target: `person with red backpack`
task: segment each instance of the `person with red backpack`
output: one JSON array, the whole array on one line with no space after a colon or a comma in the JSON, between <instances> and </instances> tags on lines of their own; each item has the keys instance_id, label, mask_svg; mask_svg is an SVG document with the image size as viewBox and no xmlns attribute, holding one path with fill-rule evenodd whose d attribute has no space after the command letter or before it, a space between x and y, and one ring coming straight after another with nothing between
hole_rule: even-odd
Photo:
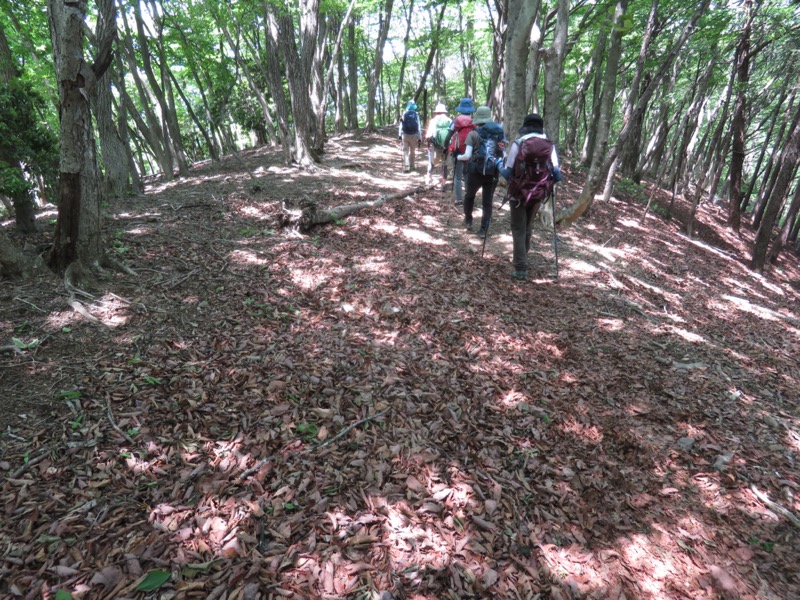
<instances>
[{"instance_id":1,"label":"person with red backpack","mask_svg":"<svg viewBox=\"0 0 800 600\"><path fill-rule=\"evenodd\" d=\"M457 160L458 155L465 151L465 139L469 132L475 128L470 115L475 112L475 108L470 98L461 98L460 104L455 109L458 114L451 127L451 131L445 139L445 146L449 155L453 157L453 179L454 201L456 206L463 206L465 176L464 171L465 163Z\"/></svg>"},{"instance_id":2,"label":"person with red backpack","mask_svg":"<svg viewBox=\"0 0 800 600\"><path fill-rule=\"evenodd\" d=\"M532 222L542 203L548 199L552 193L554 184L562 180L558 156L554 142L548 139L544 133L542 117L534 113L526 116L518 132L520 137L514 141L509 150L504 165L499 167L500 173L509 181L508 190L513 248L513 279L526 281L528 274L528 255L532 230Z\"/></svg>"}]
</instances>

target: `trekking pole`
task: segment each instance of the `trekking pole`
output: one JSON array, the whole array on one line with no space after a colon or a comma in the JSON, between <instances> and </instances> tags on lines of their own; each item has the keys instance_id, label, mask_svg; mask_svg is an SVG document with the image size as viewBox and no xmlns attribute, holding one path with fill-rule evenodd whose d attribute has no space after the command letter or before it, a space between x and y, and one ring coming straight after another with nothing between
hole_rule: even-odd
<instances>
[{"instance_id":1,"label":"trekking pole","mask_svg":"<svg viewBox=\"0 0 800 600\"><path fill-rule=\"evenodd\" d=\"M556 273L555 280L558 281L559 277L558 254L558 242L556 224L556 189L557 185L553 185L553 190L551 195L552 207L553 231L553 240L555 259L555 263Z\"/></svg>"}]
</instances>

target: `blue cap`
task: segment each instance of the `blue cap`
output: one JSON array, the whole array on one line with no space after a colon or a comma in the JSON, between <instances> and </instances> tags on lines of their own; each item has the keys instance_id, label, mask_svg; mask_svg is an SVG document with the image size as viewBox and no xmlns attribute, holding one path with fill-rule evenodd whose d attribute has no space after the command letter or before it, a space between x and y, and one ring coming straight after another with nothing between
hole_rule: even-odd
<instances>
[{"instance_id":1,"label":"blue cap","mask_svg":"<svg viewBox=\"0 0 800 600\"><path fill-rule=\"evenodd\" d=\"M408 101L406 108L406 110L416 111L418 107L414 100L413 99Z\"/></svg>"},{"instance_id":2,"label":"blue cap","mask_svg":"<svg viewBox=\"0 0 800 600\"><path fill-rule=\"evenodd\" d=\"M471 114L475 112L475 108L470 98L462 98L459 104L456 108L456 112L463 114Z\"/></svg>"}]
</instances>

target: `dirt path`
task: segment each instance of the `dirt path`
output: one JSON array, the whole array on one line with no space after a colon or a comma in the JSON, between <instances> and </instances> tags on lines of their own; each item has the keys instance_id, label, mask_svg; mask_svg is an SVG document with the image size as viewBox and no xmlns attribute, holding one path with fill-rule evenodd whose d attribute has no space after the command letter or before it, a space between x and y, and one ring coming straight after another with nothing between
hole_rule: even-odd
<instances>
[{"instance_id":1,"label":"dirt path","mask_svg":"<svg viewBox=\"0 0 800 600\"><path fill-rule=\"evenodd\" d=\"M800 325L797 258L786 258L768 278L752 275L742 259L748 241L728 236L713 206L701 210L701 240L686 240L679 222L654 216L639 224L643 206L626 198L600 204L574 228L559 233L560 282L553 282L552 231L538 229L532 257L535 276L527 283L512 282L507 211L500 211L482 259L479 238L464 231L449 196L432 190L412 194L425 174L400 174L398 151L390 134L341 136L329 144L324 170L305 174L281 165L277 150L251 150L217 165L195 165L191 179L169 183L152 182L146 195L115 206L106 232L113 252L136 270L138 276L110 275L83 300L92 321L67 304L58 280L0 284L1 333L29 346L0 364L2 515L0 522L0 596L51 597L61 588L76 598L144 598L149 583L169 598L758 598L800 598L798 468L800 448L797 359ZM410 195L304 235L279 227L282 207L293 210L309 198L334 206L404 191ZM562 200L576 195L581 181L567 167Z\"/></svg>"}]
</instances>

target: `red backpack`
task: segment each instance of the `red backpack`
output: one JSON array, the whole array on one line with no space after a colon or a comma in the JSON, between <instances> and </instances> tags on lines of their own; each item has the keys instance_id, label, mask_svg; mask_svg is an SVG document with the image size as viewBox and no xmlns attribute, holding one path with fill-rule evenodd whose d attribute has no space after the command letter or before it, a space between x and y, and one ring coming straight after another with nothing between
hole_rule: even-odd
<instances>
[{"instance_id":1,"label":"red backpack","mask_svg":"<svg viewBox=\"0 0 800 600\"><path fill-rule=\"evenodd\" d=\"M448 152L456 156L463 153L463 151L466 147L465 142L467 136L472 130L476 129L476 125L472 122L472 118L468 115L458 115L454 122L454 134L448 147Z\"/></svg>"},{"instance_id":2,"label":"red backpack","mask_svg":"<svg viewBox=\"0 0 800 600\"><path fill-rule=\"evenodd\" d=\"M544 201L550 196L553 187L551 155L554 143L548 139L529 134L516 140L519 149L509 181L509 195L518 200L525 206Z\"/></svg>"}]
</instances>

